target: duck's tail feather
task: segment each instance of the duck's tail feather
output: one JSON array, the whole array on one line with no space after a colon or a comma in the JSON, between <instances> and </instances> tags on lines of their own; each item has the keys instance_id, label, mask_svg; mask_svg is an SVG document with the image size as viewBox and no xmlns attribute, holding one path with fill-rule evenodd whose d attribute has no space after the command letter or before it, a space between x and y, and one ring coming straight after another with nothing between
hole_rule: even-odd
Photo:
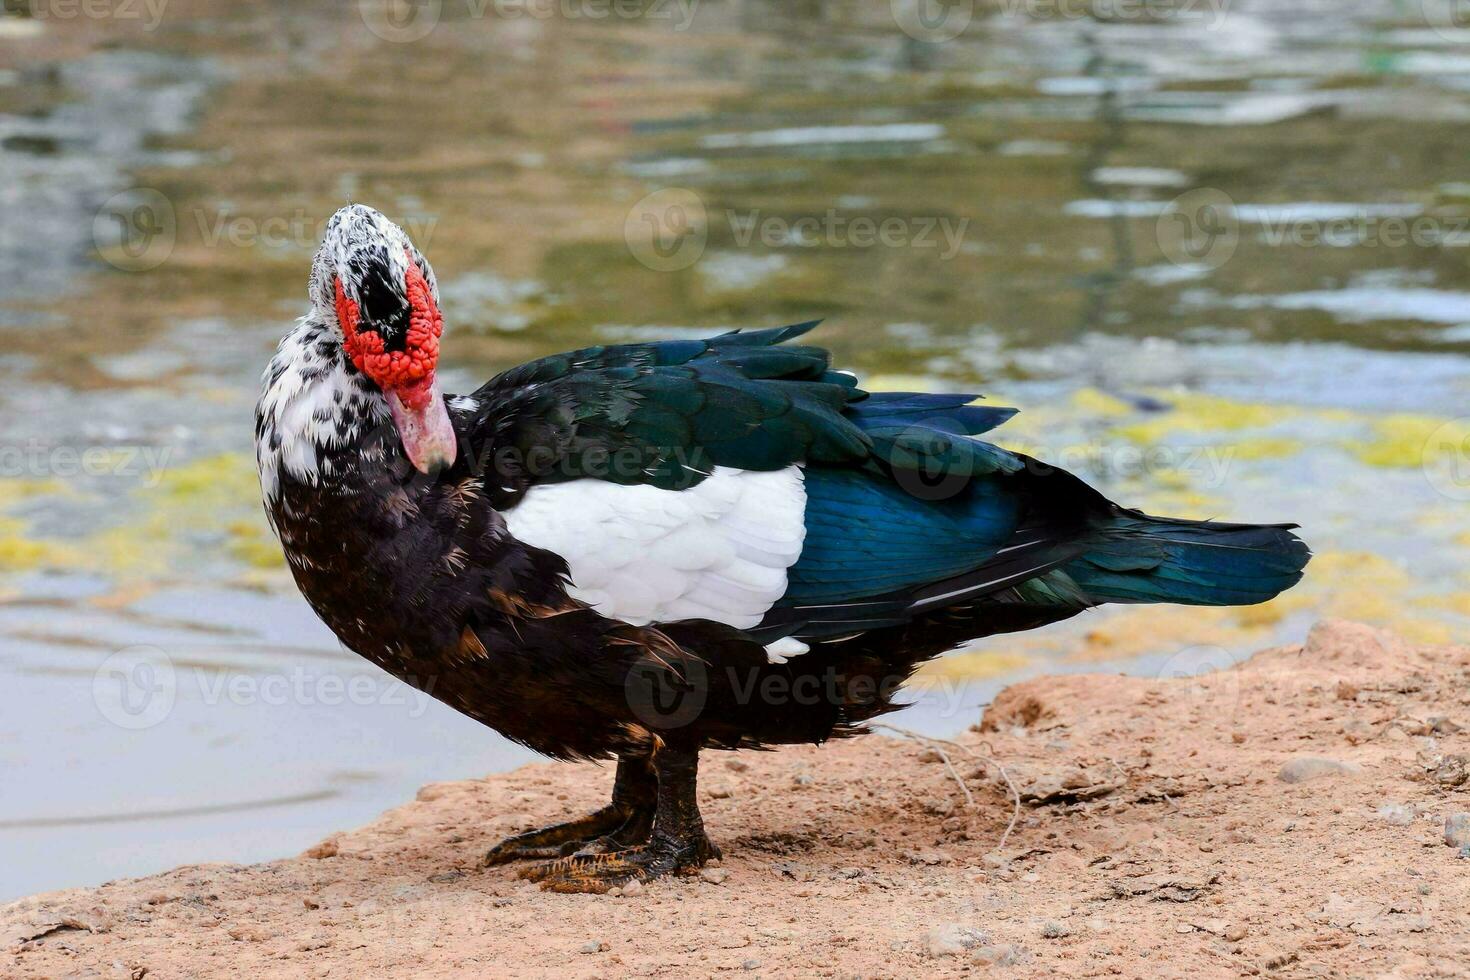
<instances>
[{"instance_id":1,"label":"duck's tail feather","mask_svg":"<svg viewBox=\"0 0 1470 980\"><path fill-rule=\"evenodd\" d=\"M1145 603L1177 603L1195 605L1248 605L1267 601L1299 582L1311 555L1307 545L1292 531L1297 525L1253 525L1157 518L1136 511L1121 510L1113 521L1099 532L1098 544L1061 568L1094 602Z\"/></svg>"}]
</instances>

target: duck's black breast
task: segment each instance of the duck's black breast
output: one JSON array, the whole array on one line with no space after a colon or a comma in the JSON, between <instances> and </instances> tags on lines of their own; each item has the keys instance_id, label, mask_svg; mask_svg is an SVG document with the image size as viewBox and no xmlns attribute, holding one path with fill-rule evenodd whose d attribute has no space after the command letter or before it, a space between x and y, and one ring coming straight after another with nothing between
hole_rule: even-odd
<instances>
[{"instance_id":1,"label":"duck's black breast","mask_svg":"<svg viewBox=\"0 0 1470 980\"><path fill-rule=\"evenodd\" d=\"M269 507L296 583L308 602L344 645L408 684L524 744L556 757L600 757L614 751L629 735L619 721L623 679L643 651L635 645L609 646L608 634L619 626L567 597L564 565L554 555L524 546L509 536L476 477L451 474L445 478L378 482L362 480L322 487L285 478Z\"/></svg>"}]
</instances>

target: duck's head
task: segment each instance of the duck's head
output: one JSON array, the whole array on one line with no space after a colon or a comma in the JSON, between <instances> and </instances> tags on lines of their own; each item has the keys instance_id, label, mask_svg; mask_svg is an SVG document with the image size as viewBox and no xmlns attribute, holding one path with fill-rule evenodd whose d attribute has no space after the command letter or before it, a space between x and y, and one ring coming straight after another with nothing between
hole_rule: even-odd
<instances>
[{"instance_id":1,"label":"duck's head","mask_svg":"<svg viewBox=\"0 0 1470 980\"><path fill-rule=\"evenodd\" d=\"M406 456L416 469L426 473L453 463L457 454L455 436L436 377L442 328L438 289L432 267L400 227L371 207L355 204L342 208L331 218L313 264L309 293L319 321L336 325L343 354L351 365L381 390L397 426Z\"/></svg>"}]
</instances>

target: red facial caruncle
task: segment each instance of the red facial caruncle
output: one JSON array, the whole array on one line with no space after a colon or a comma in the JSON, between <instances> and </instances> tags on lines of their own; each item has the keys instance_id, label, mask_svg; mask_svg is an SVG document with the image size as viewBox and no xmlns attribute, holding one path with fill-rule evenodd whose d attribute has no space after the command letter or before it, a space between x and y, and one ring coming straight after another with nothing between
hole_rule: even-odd
<instances>
[{"instance_id":1,"label":"red facial caruncle","mask_svg":"<svg viewBox=\"0 0 1470 980\"><path fill-rule=\"evenodd\" d=\"M340 277L335 284L337 317L344 333L344 349L353 364L385 391L397 391L406 405L421 409L428 394L437 364L442 326L442 317L427 281L410 253L405 250L408 259L405 277L405 292L411 311L404 350L386 350L384 339L375 329L359 329L361 316L358 303L347 296Z\"/></svg>"},{"instance_id":2,"label":"red facial caruncle","mask_svg":"<svg viewBox=\"0 0 1470 980\"><path fill-rule=\"evenodd\" d=\"M343 350L354 366L381 388L398 429L405 453L414 467L424 473L453 464L457 454L457 440L435 377L442 331L442 317L426 279L410 251L405 249L407 260L403 291L409 305L408 325L402 350L389 350L379 330L363 327L360 304L348 296L339 275L335 282L335 305L338 322L343 332Z\"/></svg>"}]
</instances>

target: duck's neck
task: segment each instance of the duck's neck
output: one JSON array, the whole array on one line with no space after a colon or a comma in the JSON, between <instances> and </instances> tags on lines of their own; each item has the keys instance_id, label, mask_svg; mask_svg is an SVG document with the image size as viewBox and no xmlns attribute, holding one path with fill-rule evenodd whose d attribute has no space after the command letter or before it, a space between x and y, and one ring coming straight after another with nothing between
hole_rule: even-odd
<instances>
[{"instance_id":1,"label":"duck's neck","mask_svg":"<svg viewBox=\"0 0 1470 980\"><path fill-rule=\"evenodd\" d=\"M338 465L344 450L356 445L371 432L391 423L390 411L380 391L348 363L342 350L340 332L317 310L302 318L283 340L264 374L262 394L256 409L256 449L260 480L268 511L278 497L283 481L292 480L315 487L328 487L347 476Z\"/></svg>"}]
</instances>

